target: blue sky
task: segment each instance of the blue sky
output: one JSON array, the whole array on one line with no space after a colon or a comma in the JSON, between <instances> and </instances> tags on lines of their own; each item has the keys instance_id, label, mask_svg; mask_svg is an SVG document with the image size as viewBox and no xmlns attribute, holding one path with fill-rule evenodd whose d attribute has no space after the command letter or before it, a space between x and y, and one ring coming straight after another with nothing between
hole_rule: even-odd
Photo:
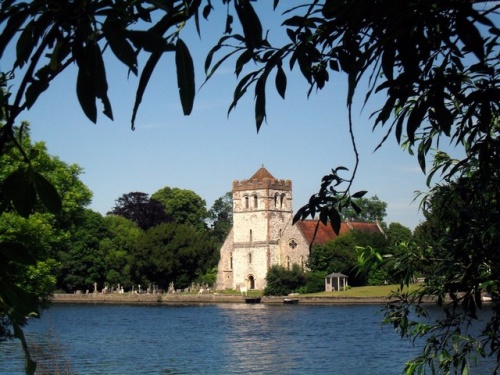
<instances>
[{"instance_id":1,"label":"blue sky","mask_svg":"<svg viewBox=\"0 0 500 375\"><path fill-rule=\"evenodd\" d=\"M107 74L115 120L111 122L100 112L97 124L92 124L80 109L76 96L76 70L72 67L55 80L30 111L24 112L19 119L31 122L32 138L36 141L45 141L50 153L69 163L76 163L85 169L81 179L94 192L91 208L104 214L113 207L116 199L126 192L139 191L151 194L165 186L192 190L201 196L210 208L215 200L231 189L232 181L249 178L263 164L277 179L291 179L293 183L293 206L296 211L318 190L321 178L333 168L340 165L353 169L354 156L349 139L345 101L345 77L331 77L327 88L306 98L308 87L297 71L288 74L286 101L280 98L273 87L268 84L267 120L258 135L255 128L253 95L250 91L228 118L227 114L236 80L233 73L234 61L224 65L216 75L198 91L192 116L183 116L178 95L173 54L163 58L148 88L137 118L135 131L130 130L130 120L137 82L136 76L128 78L126 68L107 52ZM384 130L373 132L369 109L360 110L364 92L360 92L354 113L355 131L361 161L354 186L355 190L368 190L367 197L377 196L388 204L386 222L398 222L413 229L422 219L417 202L413 202L415 190L426 190L425 177L418 167L417 160L400 149L392 135L380 150L373 152L384 135ZM202 22L202 30L206 31L201 41L193 31L184 36L191 49L196 67L196 82L198 89L204 81L204 57L223 28L223 22L214 23L220 28ZM12 56L7 54L2 59L2 70L10 64ZM275 16L267 16L264 21L264 30L271 26Z\"/></svg>"}]
</instances>

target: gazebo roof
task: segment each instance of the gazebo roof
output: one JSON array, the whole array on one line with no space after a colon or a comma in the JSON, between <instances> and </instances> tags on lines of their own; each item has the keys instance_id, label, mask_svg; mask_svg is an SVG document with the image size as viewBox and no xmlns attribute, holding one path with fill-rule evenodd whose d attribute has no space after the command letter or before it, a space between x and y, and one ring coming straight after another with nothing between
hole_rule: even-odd
<instances>
[{"instance_id":1,"label":"gazebo roof","mask_svg":"<svg viewBox=\"0 0 500 375\"><path fill-rule=\"evenodd\" d=\"M326 276L327 277L332 278L336 277L341 278L348 278L348 276L341 273L335 272L334 272Z\"/></svg>"}]
</instances>

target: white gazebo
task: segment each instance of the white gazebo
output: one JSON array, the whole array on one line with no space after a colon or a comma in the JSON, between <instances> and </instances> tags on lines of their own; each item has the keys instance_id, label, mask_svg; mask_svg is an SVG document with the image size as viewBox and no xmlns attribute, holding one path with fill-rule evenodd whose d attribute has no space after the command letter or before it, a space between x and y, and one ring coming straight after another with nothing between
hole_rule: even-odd
<instances>
[{"instance_id":1,"label":"white gazebo","mask_svg":"<svg viewBox=\"0 0 500 375\"><path fill-rule=\"evenodd\" d=\"M347 286L348 286L348 276L345 275L341 273L337 273L335 272L330 274L325 277L325 291L340 291L341 289L345 291Z\"/></svg>"}]
</instances>

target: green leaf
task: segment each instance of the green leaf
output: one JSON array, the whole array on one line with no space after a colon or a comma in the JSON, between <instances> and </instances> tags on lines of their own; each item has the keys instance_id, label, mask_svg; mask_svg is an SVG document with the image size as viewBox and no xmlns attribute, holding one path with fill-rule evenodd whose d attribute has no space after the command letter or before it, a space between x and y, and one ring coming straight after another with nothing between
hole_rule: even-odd
<instances>
[{"instance_id":1,"label":"green leaf","mask_svg":"<svg viewBox=\"0 0 500 375\"><path fill-rule=\"evenodd\" d=\"M34 175L35 182L35 186L38 196L42 202L45 207L52 213L56 215L60 214L62 209L62 201L57 191L53 185L46 178L40 174L35 172Z\"/></svg>"},{"instance_id":2,"label":"green leaf","mask_svg":"<svg viewBox=\"0 0 500 375\"><path fill-rule=\"evenodd\" d=\"M79 101L81 107L87 117L94 123L96 123L97 119L96 97L92 78L87 64L84 63L83 66L79 64L80 66L78 71L77 80L77 97Z\"/></svg>"},{"instance_id":3,"label":"green leaf","mask_svg":"<svg viewBox=\"0 0 500 375\"><path fill-rule=\"evenodd\" d=\"M252 60L253 54L254 53L250 50L245 50L238 58L236 62L235 73L236 76L238 77L242 70L245 64Z\"/></svg>"},{"instance_id":4,"label":"green leaf","mask_svg":"<svg viewBox=\"0 0 500 375\"><path fill-rule=\"evenodd\" d=\"M257 132L259 132L261 126L266 116L266 104L265 85L267 76L263 75L258 80L256 84L255 91L255 97L256 101L255 106L255 118L256 122Z\"/></svg>"},{"instance_id":5,"label":"green leaf","mask_svg":"<svg viewBox=\"0 0 500 375\"><path fill-rule=\"evenodd\" d=\"M287 79L285 74L281 66L277 66L277 71L275 83L276 83L276 88L280 96L285 100L285 96L287 84Z\"/></svg>"},{"instance_id":6,"label":"green leaf","mask_svg":"<svg viewBox=\"0 0 500 375\"><path fill-rule=\"evenodd\" d=\"M432 144L432 138L429 138L424 141L423 141L419 144L417 156L418 162L422 170L425 174L426 170L426 162L425 158Z\"/></svg>"},{"instance_id":7,"label":"green leaf","mask_svg":"<svg viewBox=\"0 0 500 375\"><path fill-rule=\"evenodd\" d=\"M224 33L227 34L233 33L232 32L233 16L229 14L228 14L226 18L225 30Z\"/></svg>"},{"instance_id":8,"label":"green leaf","mask_svg":"<svg viewBox=\"0 0 500 375\"><path fill-rule=\"evenodd\" d=\"M4 181L2 188L4 195L2 205L2 212L11 201L18 213L23 217L28 217L32 211L36 201L36 191L33 182L30 177L30 170L28 169L20 168L10 174Z\"/></svg>"},{"instance_id":9,"label":"green leaf","mask_svg":"<svg viewBox=\"0 0 500 375\"><path fill-rule=\"evenodd\" d=\"M415 140L415 134L417 130L421 125L424 119L428 106L426 102L419 102L421 103L416 103L409 116L407 122L407 136L412 145Z\"/></svg>"},{"instance_id":10,"label":"green leaf","mask_svg":"<svg viewBox=\"0 0 500 375\"><path fill-rule=\"evenodd\" d=\"M17 43L16 48L16 54L17 58L16 63L21 69L29 58L35 45L33 38L33 27L34 21L30 21L25 27L20 36Z\"/></svg>"},{"instance_id":11,"label":"green leaf","mask_svg":"<svg viewBox=\"0 0 500 375\"><path fill-rule=\"evenodd\" d=\"M355 193L352 196L352 198L361 198L368 192L366 191L359 191Z\"/></svg>"},{"instance_id":12,"label":"green leaf","mask_svg":"<svg viewBox=\"0 0 500 375\"><path fill-rule=\"evenodd\" d=\"M360 214L362 210L361 209L355 202L351 200L350 203L351 207L355 210L356 214Z\"/></svg>"},{"instance_id":13,"label":"green leaf","mask_svg":"<svg viewBox=\"0 0 500 375\"><path fill-rule=\"evenodd\" d=\"M0 57L2 57L5 49L7 45L11 42L14 35L21 29L22 25L30 15L30 11L27 8L26 4L19 5L26 8L13 10L11 14L8 17L8 21L6 25L0 34Z\"/></svg>"},{"instance_id":14,"label":"green leaf","mask_svg":"<svg viewBox=\"0 0 500 375\"><path fill-rule=\"evenodd\" d=\"M262 34L262 27L259 19L249 0L235 0L234 2L237 14L243 29L246 45L248 49L254 49L260 47L262 44L263 39Z\"/></svg>"},{"instance_id":15,"label":"green leaf","mask_svg":"<svg viewBox=\"0 0 500 375\"><path fill-rule=\"evenodd\" d=\"M91 44L88 46L89 52L89 56L91 59L91 76L93 79L94 91L97 98L100 98L102 103L104 107L103 113L109 118L113 121L113 117L111 105L109 99L107 95L108 87L105 68L100 48L98 44Z\"/></svg>"},{"instance_id":16,"label":"green leaf","mask_svg":"<svg viewBox=\"0 0 500 375\"><path fill-rule=\"evenodd\" d=\"M49 88L49 84L47 81L43 80L38 80L34 79L28 87L26 91L26 105L28 109L32 109L31 108L38 98L40 94L47 90Z\"/></svg>"},{"instance_id":17,"label":"green leaf","mask_svg":"<svg viewBox=\"0 0 500 375\"><path fill-rule=\"evenodd\" d=\"M104 24L102 29L112 51L117 58L122 62L136 75L138 74L137 65L137 58L135 53L132 47L127 40L126 37L125 31L112 22L107 20Z\"/></svg>"},{"instance_id":18,"label":"green leaf","mask_svg":"<svg viewBox=\"0 0 500 375\"><path fill-rule=\"evenodd\" d=\"M231 111L235 108L240 98L246 93L247 89L255 80L256 73L252 72L243 77L237 85L234 91L233 97L233 101L230 106L228 110L228 115L229 115Z\"/></svg>"},{"instance_id":19,"label":"green leaf","mask_svg":"<svg viewBox=\"0 0 500 375\"><path fill-rule=\"evenodd\" d=\"M155 53L152 53L145 66L141 74L136 94L136 99L134 105L131 122L131 127L133 131L135 128L135 121L138 109L142 100L142 98L150 78L154 69L157 64L163 53L164 52L159 52Z\"/></svg>"},{"instance_id":20,"label":"green leaf","mask_svg":"<svg viewBox=\"0 0 500 375\"><path fill-rule=\"evenodd\" d=\"M26 182L18 188L20 189L18 194L13 202L15 207L17 211L21 216L26 218L31 214L36 203L36 191L33 183Z\"/></svg>"},{"instance_id":21,"label":"green leaf","mask_svg":"<svg viewBox=\"0 0 500 375\"><path fill-rule=\"evenodd\" d=\"M205 82L212 77L212 76L216 71L222 64L222 63L234 54L235 54L240 51L237 49L236 49L229 53L217 62L209 72L207 70L206 74L207 74ZM209 58L210 57L207 57L207 63ZM206 66L206 70L208 68L207 64Z\"/></svg>"},{"instance_id":22,"label":"green leaf","mask_svg":"<svg viewBox=\"0 0 500 375\"><path fill-rule=\"evenodd\" d=\"M466 48L474 53L479 60L483 61L485 56L484 55L484 47L483 49L484 42L482 38L480 33L473 23L467 19L466 15L459 13L456 19L456 28L457 34L460 39L464 44Z\"/></svg>"},{"instance_id":23,"label":"green leaf","mask_svg":"<svg viewBox=\"0 0 500 375\"><path fill-rule=\"evenodd\" d=\"M188 115L191 113L193 106L195 94L195 82L193 61L188 48L184 42L179 38L176 44L176 54L175 58L177 71L177 76L179 92L184 115Z\"/></svg>"},{"instance_id":24,"label":"green leaf","mask_svg":"<svg viewBox=\"0 0 500 375\"><path fill-rule=\"evenodd\" d=\"M336 208L332 207L328 212L328 217L330 221L331 226L336 235L339 235L341 227L341 217L339 213Z\"/></svg>"},{"instance_id":25,"label":"green leaf","mask_svg":"<svg viewBox=\"0 0 500 375\"><path fill-rule=\"evenodd\" d=\"M165 39L159 34L155 32L151 31L145 31L127 30L126 33L127 38L130 39L136 48L146 50L144 51L155 53L168 51L168 46Z\"/></svg>"},{"instance_id":26,"label":"green leaf","mask_svg":"<svg viewBox=\"0 0 500 375\"><path fill-rule=\"evenodd\" d=\"M399 115L399 117L396 122L396 128L395 132L397 143L399 144L401 143L401 139L403 127L404 119L405 119L406 109L404 112Z\"/></svg>"},{"instance_id":27,"label":"green leaf","mask_svg":"<svg viewBox=\"0 0 500 375\"><path fill-rule=\"evenodd\" d=\"M214 9L210 2L210 0L208 0L208 4L203 8L202 14L205 19L208 19L209 16L211 11L212 10Z\"/></svg>"}]
</instances>

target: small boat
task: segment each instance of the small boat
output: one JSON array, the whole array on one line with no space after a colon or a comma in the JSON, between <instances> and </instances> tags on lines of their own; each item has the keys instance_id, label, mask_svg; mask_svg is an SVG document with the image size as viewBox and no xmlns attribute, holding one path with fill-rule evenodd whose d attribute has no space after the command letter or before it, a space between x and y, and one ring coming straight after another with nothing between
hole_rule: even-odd
<instances>
[{"instance_id":1,"label":"small boat","mask_svg":"<svg viewBox=\"0 0 500 375\"><path fill-rule=\"evenodd\" d=\"M298 304L299 302L299 300L298 299L288 298L284 298L283 301L284 304Z\"/></svg>"}]
</instances>

